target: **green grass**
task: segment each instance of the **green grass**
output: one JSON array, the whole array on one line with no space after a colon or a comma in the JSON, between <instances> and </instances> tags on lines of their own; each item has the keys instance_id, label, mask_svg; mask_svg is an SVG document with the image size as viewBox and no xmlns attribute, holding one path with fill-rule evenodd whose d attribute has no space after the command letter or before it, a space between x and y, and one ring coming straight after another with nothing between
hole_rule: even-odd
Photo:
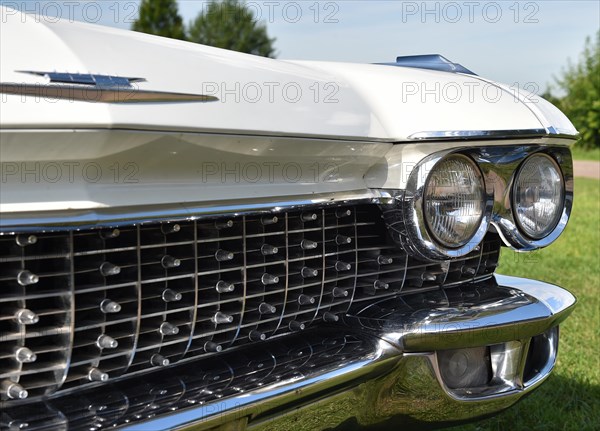
<instances>
[{"instance_id":1,"label":"green grass","mask_svg":"<svg viewBox=\"0 0 600 431\"><path fill-rule=\"evenodd\" d=\"M536 391L515 406L490 419L464 426L448 428L452 431L541 430L600 430L600 238L600 181L588 179L575 178L575 202L572 217L563 235L549 248L532 253L518 254L511 251L503 251L498 272L512 275L538 279L565 287L577 296L578 304L574 312L561 326L559 357L553 375Z\"/></svg>"},{"instance_id":2,"label":"green grass","mask_svg":"<svg viewBox=\"0 0 600 431\"><path fill-rule=\"evenodd\" d=\"M581 148L574 144L571 149L574 160L585 160L600 161L600 148L596 148L588 150Z\"/></svg>"}]
</instances>

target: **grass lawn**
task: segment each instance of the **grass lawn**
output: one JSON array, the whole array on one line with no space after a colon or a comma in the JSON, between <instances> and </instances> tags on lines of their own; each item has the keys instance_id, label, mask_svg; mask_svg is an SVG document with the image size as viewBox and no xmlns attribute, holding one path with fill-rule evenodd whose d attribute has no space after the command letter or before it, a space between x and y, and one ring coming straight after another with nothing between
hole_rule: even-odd
<instances>
[{"instance_id":1,"label":"grass lawn","mask_svg":"<svg viewBox=\"0 0 600 431\"><path fill-rule=\"evenodd\" d=\"M469 425L449 428L450 431L533 430L600 430L600 222L600 180L575 178L575 202L572 217L566 230L556 243L544 250L520 255L504 248L500 262L499 273L538 279L565 287L578 297L577 308L561 327L558 363L552 376L535 392L515 406L493 418Z\"/></svg>"},{"instance_id":2,"label":"grass lawn","mask_svg":"<svg viewBox=\"0 0 600 431\"><path fill-rule=\"evenodd\" d=\"M584 150L574 144L571 148L574 160L585 160L600 161L600 148L596 148L589 150Z\"/></svg>"}]
</instances>

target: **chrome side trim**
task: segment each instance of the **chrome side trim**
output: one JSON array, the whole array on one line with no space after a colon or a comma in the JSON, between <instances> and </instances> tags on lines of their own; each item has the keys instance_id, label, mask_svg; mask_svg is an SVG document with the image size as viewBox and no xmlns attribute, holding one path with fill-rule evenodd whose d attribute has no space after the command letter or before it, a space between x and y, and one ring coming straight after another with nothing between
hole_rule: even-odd
<instances>
[{"instance_id":1,"label":"chrome side trim","mask_svg":"<svg viewBox=\"0 0 600 431\"><path fill-rule=\"evenodd\" d=\"M558 138L577 139L578 135L569 135L562 134L552 127L545 129L541 128L537 129L497 130L477 130L467 131L463 130L449 131L426 131L414 133L407 138L413 140L472 140L493 139L497 140L502 139L537 138L551 137Z\"/></svg>"},{"instance_id":2,"label":"chrome side trim","mask_svg":"<svg viewBox=\"0 0 600 431\"><path fill-rule=\"evenodd\" d=\"M206 102L219 101L216 97L207 95L141 90L128 87L96 87L76 85L67 85L63 84L55 85L26 84L18 83L0 83L0 93L47 99L77 101L93 103L166 103L189 102Z\"/></svg>"},{"instance_id":3,"label":"chrome side trim","mask_svg":"<svg viewBox=\"0 0 600 431\"><path fill-rule=\"evenodd\" d=\"M174 221L197 220L228 215L245 215L268 214L308 207L320 207L349 204L385 203L391 200L390 194L385 191L365 189L353 191L304 195L284 197L260 198L230 201L217 201L144 206L103 208L79 210L51 211L34 213L26 212L4 213L0 214L0 233L40 232L107 227L116 227L127 225L160 221Z\"/></svg>"}]
</instances>

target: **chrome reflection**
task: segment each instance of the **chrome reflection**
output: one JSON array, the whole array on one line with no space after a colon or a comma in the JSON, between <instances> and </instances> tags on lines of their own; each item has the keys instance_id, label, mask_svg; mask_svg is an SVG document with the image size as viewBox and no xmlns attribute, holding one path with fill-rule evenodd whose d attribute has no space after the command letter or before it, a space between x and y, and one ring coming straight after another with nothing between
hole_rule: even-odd
<instances>
[{"instance_id":1,"label":"chrome reflection","mask_svg":"<svg viewBox=\"0 0 600 431\"><path fill-rule=\"evenodd\" d=\"M366 307L349 323L355 327L327 326L253 345L157 371L150 375L140 375L35 402L1 405L0 425L3 429L56 430L124 429L137 431L182 429L209 430L222 426L242 430L300 429L304 430L325 429L344 425L344 429L377 426L383 429L419 427L419 423L462 420L489 414L508 407L537 386L548 376L555 363L558 340L557 324L571 311L575 301L574 297L562 289L541 282L498 276L498 286L486 283L424 293L417 292L395 304L389 299L379 302L377 307ZM445 384L436 351L407 353L393 336L410 327L411 318L416 328L433 328L432 324L444 322L465 324L463 334L475 333L477 342L488 349L493 373L488 383L472 388ZM519 314L532 321L509 320L493 329L508 327L519 337L499 341L489 332L484 333L475 331L479 324L489 321L502 322L502 318ZM518 327L535 328L536 322L550 328L529 337L513 331ZM438 326L439 340L452 340L453 332ZM462 340L459 336L448 348L461 348ZM371 327L361 328L360 323L372 323ZM424 331L425 339L431 341L431 335ZM511 331L500 331L504 337ZM381 329L397 331L387 333Z\"/></svg>"},{"instance_id":2,"label":"chrome reflection","mask_svg":"<svg viewBox=\"0 0 600 431\"><path fill-rule=\"evenodd\" d=\"M475 347L531 338L548 330L563 321L572 311L576 302L575 297L559 287L540 282L496 275L494 278L474 284L461 285L450 289L443 289L380 300L344 317L346 324L371 331L405 351L416 352ZM548 305L548 298L554 301L554 305Z\"/></svg>"},{"instance_id":3,"label":"chrome reflection","mask_svg":"<svg viewBox=\"0 0 600 431\"><path fill-rule=\"evenodd\" d=\"M393 198L380 205L390 234L396 243L416 254L425 258L435 260L445 259L461 256L476 248L488 229L495 231L499 234L506 245L521 251L529 251L547 246L556 240L564 230L569 219L573 203L573 167L571 154L569 148L558 146L542 147L538 145L524 145L520 146L482 146L477 148L448 150L433 154L425 158L412 170L406 190L386 190ZM467 245L454 249L436 244L427 229L422 212L422 202L426 180L433 167L446 156L454 153L467 155L476 161L484 175L486 187L486 211L478 231ZM549 157L559 165L564 179L564 207L555 228L544 237L539 239L530 238L519 228L514 216L512 192L519 165L530 156L539 153Z\"/></svg>"},{"instance_id":4,"label":"chrome reflection","mask_svg":"<svg viewBox=\"0 0 600 431\"><path fill-rule=\"evenodd\" d=\"M154 373L149 377L138 377L111 384L76 392L72 394L26 405L20 404L2 409L0 425L3 429L25 424L27 430L45 429L84 430L89 431L90 427L101 429L128 426L170 414L176 411L181 414L188 412L190 418L197 418L253 404L277 392L286 393L294 383L299 391L304 386L336 376L340 377L365 365L383 359L387 355L377 339L356 335L349 332L330 330L305 332L300 336L291 336L254 347L215 357L211 357ZM135 429L171 429L173 423L166 419L164 423L152 422L151 427ZM270 392L260 395L261 388L270 388ZM210 409L203 406L215 405Z\"/></svg>"}]
</instances>

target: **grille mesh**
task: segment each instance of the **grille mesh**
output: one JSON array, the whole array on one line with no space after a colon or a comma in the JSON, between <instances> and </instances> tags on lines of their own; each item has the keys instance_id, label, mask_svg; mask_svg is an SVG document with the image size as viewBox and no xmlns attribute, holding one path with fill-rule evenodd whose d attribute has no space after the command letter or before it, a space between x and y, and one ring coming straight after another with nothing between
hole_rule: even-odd
<instances>
[{"instance_id":1,"label":"grille mesh","mask_svg":"<svg viewBox=\"0 0 600 431\"><path fill-rule=\"evenodd\" d=\"M435 263L420 261L409 256L390 241L377 205L325 208L264 216L239 216L225 219L133 225L103 230L94 229L22 235L0 236L0 389L3 400L18 398L24 389L32 397L179 362L202 355L216 354L233 346L300 330L319 321L335 322L340 315L356 307L361 308L381 297L449 286L488 277L497 265L500 243L497 236L489 236L479 249L459 260Z\"/></svg>"}]
</instances>

